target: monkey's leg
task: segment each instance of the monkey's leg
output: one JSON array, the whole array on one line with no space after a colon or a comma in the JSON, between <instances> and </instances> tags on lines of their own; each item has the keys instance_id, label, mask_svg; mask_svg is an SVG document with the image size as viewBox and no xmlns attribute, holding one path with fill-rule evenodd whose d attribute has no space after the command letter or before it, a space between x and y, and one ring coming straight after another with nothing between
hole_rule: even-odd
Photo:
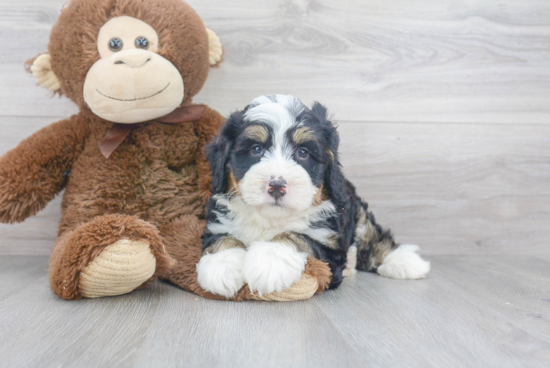
<instances>
[{"instance_id":1,"label":"monkey's leg","mask_svg":"<svg viewBox=\"0 0 550 368\"><path fill-rule=\"evenodd\" d=\"M200 285L197 280L197 271L196 266L200 259L202 250L202 242L201 238L205 224L204 220L199 220L195 215L184 215L162 226L160 230L167 252L176 262L167 273L160 275L160 278L164 279L186 290L210 299L225 299L224 297L205 291Z\"/></svg>"},{"instance_id":2,"label":"monkey's leg","mask_svg":"<svg viewBox=\"0 0 550 368\"><path fill-rule=\"evenodd\" d=\"M315 295L324 292L329 286L332 275L329 265L327 263L312 257L308 257L308 261L300 280L291 285L289 288L281 292L274 292L270 294L259 295L258 293L251 293L247 285L241 290L235 298L236 302L249 299L255 300L272 301L293 301L309 299Z\"/></svg>"},{"instance_id":3,"label":"monkey's leg","mask_svg":"<svg viewBox=\"0 0 550 368\"><path fill-rule=\"evenodd\" d=\"M202 289L197 280L197 270L196 266L200 259L202 252L202 244L201 237L205 222L192 215L185 215L161 227L161 232L166 249L172 258L177 262L168 273L159 276L184 289L195 293L207 298L224 300L225 298L219 295L213 294ZM287 301L308 299L316 293L324 291L330 283L331 275L329 266L324 262L313 258L309 258L301 280L294 284L288 289L282 292L259 296L250 292L248 286L243 287L235 296L234 301L253 300Z\"/></svg>"},{"instance_id":4,"label":"monkey's leg","mask_svg":"<svg viewBox=\"0 0 550 368\"><path fill-rule=\"evenodd\" d=\"M159 274L166 273L172 261L164 249L161 238L156 228L147 222L131 216L114 214L97 217L91 221L61 235L57 240L50 259L49 271L51 288L59 296L65 299L78 299L84 297L90 298L126 294L139 287L146 282L154 280Z\"/></svg>"}]
</instances>

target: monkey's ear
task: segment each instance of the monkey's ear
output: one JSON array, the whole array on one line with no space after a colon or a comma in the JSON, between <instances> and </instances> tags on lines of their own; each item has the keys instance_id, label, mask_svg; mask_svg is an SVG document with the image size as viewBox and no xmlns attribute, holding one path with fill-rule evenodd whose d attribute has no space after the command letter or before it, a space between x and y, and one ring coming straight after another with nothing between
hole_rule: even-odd
<instances>
[{"instance_id":1,"label":"monkey's ear","mask_svg":"<svg viewBox=\"0 0 550 368\"><path fill-rule=\"evenodd\" d=\"M213 67L218 66L222 62L224 51L220 40L213 30L206 28L208 36L209 50L209 58L210 66Z\"/></svg>"},{"instance_id":2,"label":"monkey's ear","mask_svg":"<svg viewBox=\"0 0 550 368\"><path fill-rule=\"evenodd\" d=\"M26 68L34 77L38 85L47 89L54 92L60 92L61 87L59 80L52 70L51 63L51 58L48 53L44 53L33 59L30 59L26 64Z\"/></svg>"}]
</instances>

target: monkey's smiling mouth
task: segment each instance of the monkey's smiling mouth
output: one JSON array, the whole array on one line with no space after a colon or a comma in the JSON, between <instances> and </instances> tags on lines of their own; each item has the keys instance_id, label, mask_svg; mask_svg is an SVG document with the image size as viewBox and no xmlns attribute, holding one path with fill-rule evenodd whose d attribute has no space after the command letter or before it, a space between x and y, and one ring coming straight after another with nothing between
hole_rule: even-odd
<instances>
[{"instance_id":1,"label":"monkey's smiling mouth","mask_svg":"<svg viewBox=\"0 0 550 368\"><path fill-rule=\"evenodd\" d=\"M99 94L107 98L118 101L129 102L143 100L151 98L160 94L163 92L170 86L171 82L169 82L164 88L157 92L147 97L138 98L132 99L121 99L108 96L104 94L97 89L96 90Z\"/></svg>"}]
</instances>

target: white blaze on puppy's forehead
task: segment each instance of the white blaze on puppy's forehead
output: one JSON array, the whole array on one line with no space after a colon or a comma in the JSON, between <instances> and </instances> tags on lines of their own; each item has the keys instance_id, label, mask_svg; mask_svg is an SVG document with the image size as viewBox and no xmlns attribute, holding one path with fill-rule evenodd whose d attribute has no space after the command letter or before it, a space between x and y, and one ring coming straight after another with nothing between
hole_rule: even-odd
<instances>
[{"instance_id":1,"label":"white blaze on puppy's forehead","mask_svg":"<svg viewBox=\"0 0 550 368\"><path fill-rule=\"evenodd\" d=\"M273 140L274 146L280 146L284 144L284 133L290 128L296 124L296 120L287 109L280 105L275 103L266 103L250 109L246 112L244 118L246 122L258 122L266 124L272 127L274 133Z\"/></svg>"},{"instance_id":2,"label":"white blaze on puppy's forehead","mask_svg":"<svg viewBox=\"0 0 550 368\"><path fill-rule=\"evenodd\" d=\"M251 166L239 183L239 187L243 201L248 205L256 208L262 216L273 218L286 218L309 208L318 190L313 184L310 176L306 169L297 162L294 157L295 148L292 144L288 132L301 124L299 117L306 107L295 97L287 95L260 96L251 102L244 116L244 122L265 124L271 128L271 146L267 147L259 162ZM285 181L286 191L284 196L276 199L267 191L271 180L281 180ZM244 134L250 134L245 128Z\"/></svg>"},{"instance_id":3,"label":"white blaze on puppy's forehead","mask_svg":"<svg viewBox=\"0 0 550 368\"><path fill-rule=\"evenodd\" d=\"M286 143L286 137L285 133L291 128L302 123L296 119L302 113L305 108L302 102L293 96L289 95L272 95L270 96L261 96L255 99L251 102L247 111L244 116L245 122L261 122L270 125L273 129L275 134L274 139L274 146L283 147Z\"/></svg>"},{"instance_id":4,"label":"white blaze on puppy's forehead","mask_svg":"<svg viewBox=\"0 0 550 368\"><path fill-rule=\"evenodd\" d=\"M299 115L305 109L305 105L301 101L295 97L291 95L271 95L269 96L261 96L254 99L249 105L249 111L258 107L262 105L267 105L274 104L279 105L284 108L292 115L295 117Z\"/></svg>"},{"instance_id":5,"label":"white blaze on puppy's forehead","mask_svg":"<svg viewBox=\"0 0 550 368\"><path fill-rule=\"evenodd\" d=\"M287 95L277 94L278 95L261 96L253 100L250 104L251 107L255 107L263 104L276 103L282 105L294 115L297 116L303 111L305 107L301 101L295 97L291 95Z\"/></svg>"}]
</instances>

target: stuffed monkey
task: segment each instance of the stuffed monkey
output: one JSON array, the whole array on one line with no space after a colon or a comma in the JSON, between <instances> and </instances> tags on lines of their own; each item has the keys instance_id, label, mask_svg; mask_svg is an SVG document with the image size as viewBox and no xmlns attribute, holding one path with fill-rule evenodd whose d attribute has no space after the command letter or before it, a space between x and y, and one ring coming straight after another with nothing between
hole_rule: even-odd
<instances>
[{"instance_id":1,"label":"stuffed monkey","mask_svg":"<svg viewBox=\"0 0 550 368\"><path fill-rule=\"evenodd\" d=\"M49 267L50 285L55 294L65 299L89 298L125 294L157 278L165 279L180 287L207 297L224 299L201 289L196 280L196 265L201 253L201 236L204 225L205 203L209 196L210 172L203 148L223 123L223 117L207 106L192 104L192 97L198 93L207 78L209 68L221 62L223 51L218 37L204 25L194 10L181 0L72 0L63 10L51 33L48 52L30 61L30 68L39 85L71 99L80 108L78 114L48 126L31 136L0 159L0 221L7 223L20 222L35 214L65 188L58 236L51 255ZM331 274L325 264L311 260L301 281L281 295L263 295L264 300L290 300L307 298L325 288ZM234 300L259 299L244 287Z\"/></svg>"}]
</instances>

